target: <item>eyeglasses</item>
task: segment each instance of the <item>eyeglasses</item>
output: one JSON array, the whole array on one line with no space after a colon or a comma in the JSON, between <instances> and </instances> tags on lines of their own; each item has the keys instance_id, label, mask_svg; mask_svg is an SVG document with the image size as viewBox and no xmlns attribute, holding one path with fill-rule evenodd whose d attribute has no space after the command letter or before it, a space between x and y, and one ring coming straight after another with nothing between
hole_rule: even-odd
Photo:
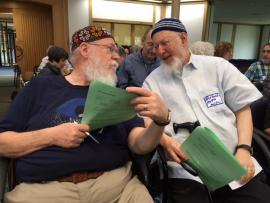
<instances>
[{"instance_id":1,"label":"eyeglasses","mask_svg":"<svg viewBox=\"0 0 270 203\"><path fill-rule=\"evenodd\" d=\"M170 46L171 46L172 42L173 41L167 40L163 40L165 41L161 41L159 44L155 44L154 47L154 49L157 50L160 48L158 47L166 48Z\"/></svg>"},{"instance_id":2,"label":"eyeglasses","mask_svg":"<svg viewBox=\"0 0 270 203\"><path fill-rule=\"evenodd\" d=\"M119 54L119 51L117 46L115 45L106 45L98 44L90 43L90 45L93 45L102 47L106 49L107 49L108 53L112 54L115 53Z\"/></svg>"}]
</instances>

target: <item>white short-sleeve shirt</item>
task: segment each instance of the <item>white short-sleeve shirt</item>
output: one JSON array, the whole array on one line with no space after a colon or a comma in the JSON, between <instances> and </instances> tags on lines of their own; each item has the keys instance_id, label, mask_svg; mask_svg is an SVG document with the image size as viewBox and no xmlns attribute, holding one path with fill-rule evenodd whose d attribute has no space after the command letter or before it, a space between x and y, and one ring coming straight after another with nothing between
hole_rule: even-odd
<instances>
[{"instance_id":1,"label":"white short-sleeve shirt","mask_svg":"<svg viewBox=\"0 0 270 203\"><path fill-rule=\"evenodd\" d=\"M162 65L151 73L146 79L143 86L159 94L168 107L172 111L171 122L164 130L181 143L185 140L189 133L183 129L174 134L173 123L194 122L198 120L202 126L210 128L233 153L238 142L238 138L237 134L235 112L263 96L256 88L239 70L230 63L222 58L209 56L195 55L191 54L190 60L179 73L172 75L165 71ZM169 177L181 177L190 178L192 177L177 164L172 162L170 164ZM176 168L178 170L172 170Z\"/></svg>"}]
</instances>

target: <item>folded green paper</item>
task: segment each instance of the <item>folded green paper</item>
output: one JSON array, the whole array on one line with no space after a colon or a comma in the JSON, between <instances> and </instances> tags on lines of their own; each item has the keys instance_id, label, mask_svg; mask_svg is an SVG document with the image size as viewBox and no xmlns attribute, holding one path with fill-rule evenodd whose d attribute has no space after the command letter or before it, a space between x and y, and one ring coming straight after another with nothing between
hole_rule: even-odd
<instances>
[{"instance_id":1,"label":"folded green paper","mask_svg":"<svg viewBox=\"0 0 270 203\"><path fill-rule=\"evenodd\" d=\"M92 130L123 122L133 118L136 114L129 102L131 99L136 97L137 95L129 93L123 89L117 88L106 84L99 81L94 81L90 86L88 92L83 115L82 123L87 124L91 127Z\"/></svg>"},{"instance_id":2,"label":"folded green paper","mask_svg":"<svg viewBox=\"0 0 270 203\"><path fill-rule=\"evenodd\" d=\"M185 152L187 154L188 158L187 164L195 170L200 178L210 191L213 191L228 184L229 183L234 180L240 179L247 171L239 162L228 149L210 129L201 127L197 127L191 134L183 143L181 147Z\"/></svg>"}]
</instances>

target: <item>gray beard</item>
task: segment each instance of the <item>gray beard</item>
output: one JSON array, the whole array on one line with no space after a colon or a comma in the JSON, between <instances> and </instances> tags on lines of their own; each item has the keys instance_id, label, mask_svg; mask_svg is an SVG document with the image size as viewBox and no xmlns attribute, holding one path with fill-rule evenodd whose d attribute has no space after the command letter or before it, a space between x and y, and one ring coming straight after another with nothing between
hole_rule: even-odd
<instances>
[{"instance_id":1,"label":"gray beard","mask_svg":"<svg viewBox=\"0 0 270 203\"><path fill-rule=\"evenodd\" d=\"M172 65L171 63L170 65L163 62L161 62L161 67L165 70L163 71L169 75L174 75L178 73L181 73L182 72L183 64L182 62L179 58L175 57L174 57Z\"/></svg>"},{"instance_id":2,"label":"gray beard","mask_svg":"<svg viewBox=\"0 0 270 203\"><path fill-rule=\"evenodd\" d=\"M90 63L86 69L86 76L88 80L92 82L97 80L112 86L116 86L117 81L117 77L115 72L112 74L108 74L102 67L101 69L99 64L98 66L99 63L98 63L90 65ZM118 63L114 61L110 64L106 66L109 66L105 68L113 68L116 70L117 66L118 68Z\"/></svg>"}]
</instances>

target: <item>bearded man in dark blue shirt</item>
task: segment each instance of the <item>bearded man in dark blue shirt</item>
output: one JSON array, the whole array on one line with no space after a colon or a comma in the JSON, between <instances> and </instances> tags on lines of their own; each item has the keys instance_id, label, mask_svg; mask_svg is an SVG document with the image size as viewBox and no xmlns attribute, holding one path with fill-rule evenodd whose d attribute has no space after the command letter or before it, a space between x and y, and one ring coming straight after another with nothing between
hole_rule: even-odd
<instances>
[{"instance_id":1,"label":"bearded man in dark blue shirt","mask_svg":"<svg viewBox=\"0 0 270 203\"><path fill-rule=\"evenodd\" d=\"M72 38L72 52L70 60L75 70L69 76L52 76L35 78L17 95L4 119L0 123L0 156L16 158L16 177L19 184L10 192L5 193L5 203L35 203L52 203L67 202L72 203L89 202L117 202L121 203L132 202L153 202L147 190L131 172L130 151L139 154L147 153L155 148L158 144L164 128L169 119L169 111L157 94L145 89L133 87L127 89L128 92L138 94L136 98L130 101L137 113L145 118L145 120L136 116L131 120L98 130L92 131L90 126L80 123L89 86L93 81L98 80L110 84L116 84L116 77L115 72L118 65L116 61L119 57L117 47L111 33L102 28L92 26L88 26L75 32ZM99 143L86 136L89 131Z\"/></svg>"}]
</instances>

